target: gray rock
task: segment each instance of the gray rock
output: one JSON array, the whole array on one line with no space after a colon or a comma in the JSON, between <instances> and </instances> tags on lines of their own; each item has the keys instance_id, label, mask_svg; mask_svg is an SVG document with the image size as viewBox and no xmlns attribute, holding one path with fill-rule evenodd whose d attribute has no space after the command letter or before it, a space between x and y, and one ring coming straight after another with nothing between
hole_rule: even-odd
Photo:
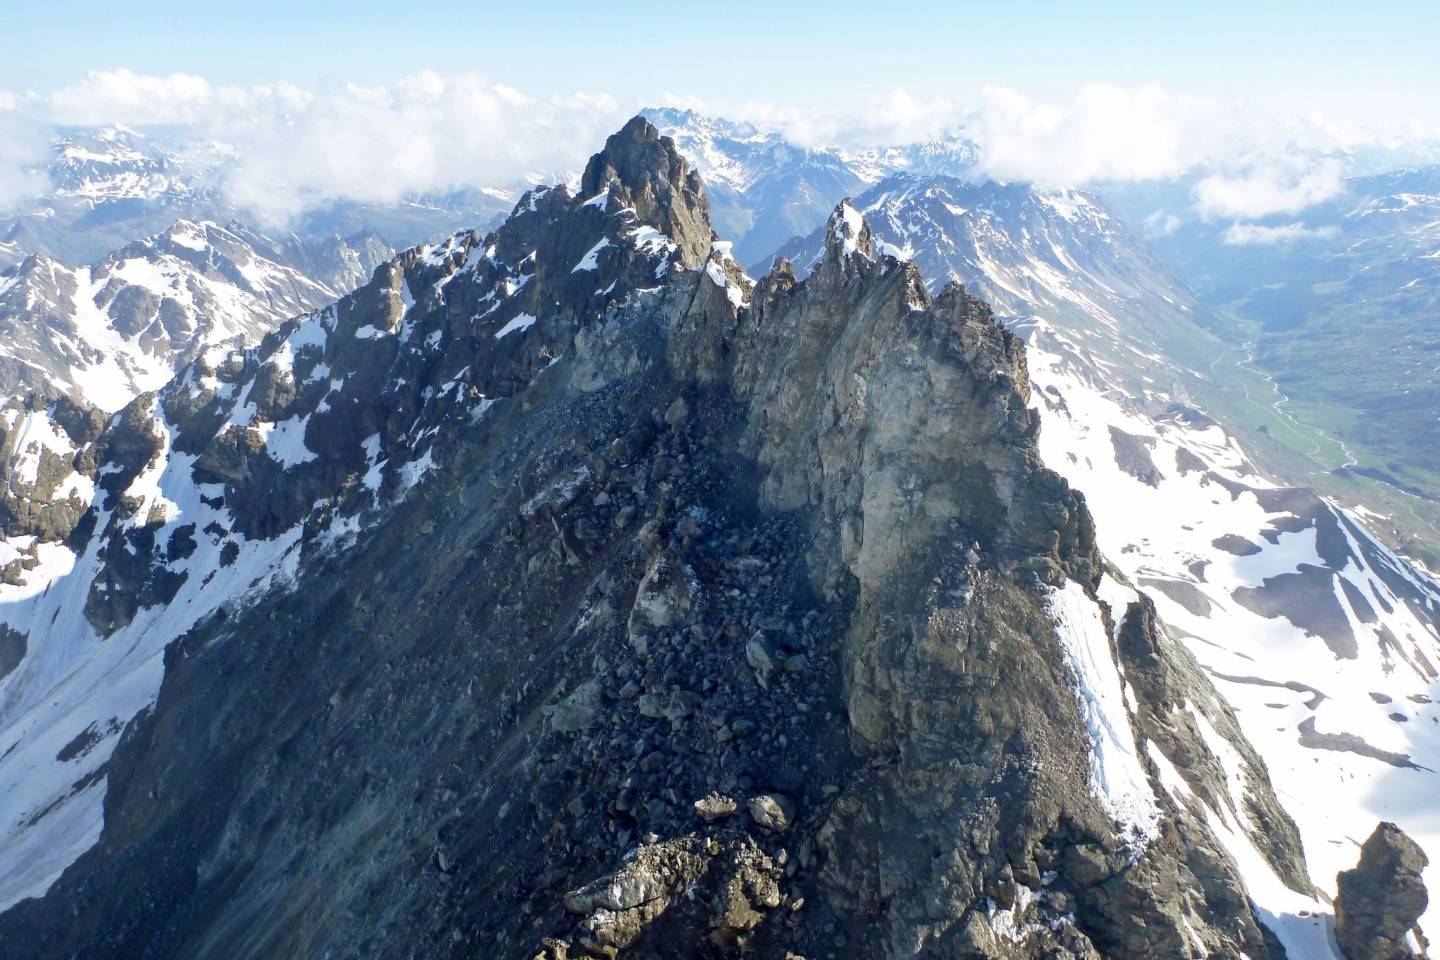
<instances>
[{"instance_id":1,"label":"gray rock","mask_svg":"<svg viewBox=\"0 0 1440 960\"><path fill-rule=\"evenodd\" d=\"M574 732L587 728L595 723L603 705L603 692L599 682L592 679L580 685L568 696L554 707L550 717L551 728L559 732Z\"/></svg>"},{"instance_id":2,"label":"gray rock","mask_svg":"<svg viewBox=\"0 0 1440 960\"><path fill-rule=\"evenodd\" d=\"M694 803L694 808L703 821L709 823L726 818L734 814L738 808L736 801L729 797L717 793L713 793L708 796Z\"/></svg>"},{"instance_id":3,"label":"gray rock","mask_svg":"<svg viewBox=\"0 0 1440 960\"><path fill-rule=\"evenodd\" d=\"M747 643L745 649L747 661L754 670L757 680L762 688L768 689L771 678L782 665L784 657L769 640L763 631L756 631Z\"/></svg>"},{"instance_id":4,"label":"gray rock","mask_svg":"<svg viewBox=\"0 0 1440 960\"><path fill-rule=\"evenodd\" d=\"M1403 960L1417 955L1405 940L1428 905L1428 895L1422 879L1422 872L1429 862L1423 850L1393 823L1381 822L1363 846L1357 868L1338 873L1335 906L1336 940L1349 960Z\"/></svg>"},{"instance_id":5,"label":"gray rock","mask_svg":"<svg viewBox=\"0 0 1440 960\"><path fill-rule=\"evenodd\" d=\"M794 822L795 810L793 803L782 794L773 793L754 796L748 802L747 807L750 814L758 826L778 833L787 831Z\"/></svg>"},{"instance_id":6,"label":"gray rock","mask_svg":"<svg viewBox=\"0 0 1440 960\"><path fill-rule=\"evenodd\" d=\"M681 429L689 419L690 413L689 408L683 397L676 397L665 413L664 420L672 429Z\"/></svg>"}]
</instances>

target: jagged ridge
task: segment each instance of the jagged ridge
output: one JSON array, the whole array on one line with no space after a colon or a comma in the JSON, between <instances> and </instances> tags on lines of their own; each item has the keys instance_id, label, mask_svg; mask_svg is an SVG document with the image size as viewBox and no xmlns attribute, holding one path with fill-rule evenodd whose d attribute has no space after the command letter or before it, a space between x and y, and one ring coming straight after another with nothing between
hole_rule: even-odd
<instances>
[{"instance_id":1,"label":"jagged ridge","mask_svg":"<svg viewBox=\"0 0 1440 960\"><path fill-rule=\"evenodd\" d=\"M88 608L94 628L145 643L151 661L174 635L156 708L131 727L109 765L104 836L48 894L0 918L0 936L45 952L210 956L384 952L402 943L436 956L545 948L659 955L822 948L828 941L871 955L1170 956L1194 946L1218 955L1274 956L1207 824L1168 798L1124 718L1105 755L1095 683L1119 683L1110 644L1116 627L1140 635L1126 669L1169 691L1175 667L1134 593L1106 581L1084 502L1039 461L1021 343L958 286L931 297L913 265L873 255L845 207L836 213L823 266L802 284L783 266L755 287L712 240L701 187L668 141L633 121L586 170L593 196L535 190L501 230L407 253L334 308L282 328L249 353L205 356L159 397L137 400L90 448L99 492L83 557L104 563ZM266 551L295 587L241 603L220 578L209 594L177 560L203 532L215 554ZM203 611L168 637L154 632L142 583L169 591L178 578ZM162 506L184 488L215 514L216 530L182 532L185 516ZM1100 771L1131 776L1129 786L1091 786ZM712 819L691 806L713 792ZM751 814L722 813L738 796Z\"/></svg>"}]
</instances>

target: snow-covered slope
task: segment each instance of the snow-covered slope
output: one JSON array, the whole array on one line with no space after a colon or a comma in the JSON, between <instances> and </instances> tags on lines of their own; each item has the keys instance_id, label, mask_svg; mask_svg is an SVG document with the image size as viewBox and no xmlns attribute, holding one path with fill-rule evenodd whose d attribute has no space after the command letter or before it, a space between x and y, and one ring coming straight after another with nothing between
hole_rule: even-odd
<instances>
[{"instance_id":1,"label":"snow-covered slope","mask_svg":"<svg viewBox=\"0 0 1440 960\"><path fill-rule=\"evenodd\" d=\"M1193 402L1184 387L1205 375L1174 362L1207 336L1189 320L1194 300L1097 202L1073 193L1051 194L1020 187L970 187L943 179L891 181L858 200L880 249L923 263L930 284L958 279L994 298L1027 342L1034 405L1042 411L1041 450L1047 463L1086 495L1106 558L1131 582L1151 595L1172 636L1185 643L1236 711L1242 728L1265 760L1280 797L1300 827L1313 878L1322 891L1333 895L1335 872L1351 867L1377 820L1394 820L1430 851L1440 851L1440 821L1431 802L1440 781L1440 585L1386 548L1366 527L1370 518L1262 475L1229 432ZM1245 805L1238 793L1233 812L1207 805L1210 818L1242 864L1248 861ZM815 262L821 236L790 247L802 269ZM1276 889L1272 876L1247 877L1254 887ZM1440 910L1431 909L1427 926L1440 929ZM1245 777L1236 768L1231 787L1243 791ZM1178 787L1175 799L1202 802Z\"/></svg>"},{"instance_id":2,"label":"snow-covered slope","mask_svg":"<svg viewBox=\"0 0 1440 960\"><path fill-rule=\"evenodd\" d=\"M1105 554L1138 585L1149 591L1172 634L1184 640L1234 708L1248 737L1264 757L1278 793L1300 828L1314 880L1332 894L1335 874L1354 865L1360 845L1378 820L1396 821L1428 850L1440 850L1440 824L1431 801L1440 783L1440 586L1395 555L1366 530L1364 519L1304 490L1281 486L1259 475L1232 436L1200 411L1178 402L1160 416L1147 414L1085 358L1084 349L1043 319L1032 317L1015 324L1027 339L1031 372L1043 418L1041 447L1044 458L1088 496ZM1440 919L1432 910L1428 926L1434 930Z\"/></svg>"},{"instance_id":3,"label":"snow-covered slope","mask_svg":"<svg viewBox=\"0 0 1440 960\"><path fill-rule=\"evenodd\" d=\"M67 393L110 412L119 409L139 394L160 388L182 366L213 344L251 344L285 318L330 301L344 292L281 261L303 254L306 269L342 284L357 280L386 248L360 241L358 249L341 241L312 250L294 242L289 249L238 227L181 221L160 235L125 247L92 267L73 267L44 256L31 256L6 276L0 274L0 392L11 395L43 387Z\"/></svg>"},{"instance_id":4,"label":"snow-covered slope","mask_svg":"<svg viewBox=\"0 0 1440 960\"><path fill-rule=\"evenodd\" d=\"M870 223L881 251L916 262L933 288L955 279L989 301L1001 316L1040 314L1055 322L1085 347L1116 361L1116 370L1131 375L1150 365L1163 341L1172 346L1178 339L1177 326L1190 327L1194 336L1204 336L1189 319L1197 304L1165 263L1099 202L1076 190L1040 190L1024 184L970 183L954 178L895 175L857 197L852 205ZM794 240L779 250L802 274L814 268L821 238L814 234Z\"/></svg>"}]
</instances>

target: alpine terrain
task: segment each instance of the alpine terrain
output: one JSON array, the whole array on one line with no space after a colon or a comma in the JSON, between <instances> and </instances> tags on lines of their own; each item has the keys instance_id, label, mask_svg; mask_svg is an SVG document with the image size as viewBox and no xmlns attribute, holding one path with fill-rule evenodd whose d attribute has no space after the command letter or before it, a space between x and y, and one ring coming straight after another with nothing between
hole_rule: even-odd
<instances>
[{"instance_id":1,"label":"alpine terrain","mask_svg":"<svg viewBox=\"0 0 1440 960\"><path fill-rule=\"evenodd\" d=\"M1195 369L1178 358L1224 355L1226 348L1208 329L1217 325L1163 262L1093 196L1017 185L971 185L943 177L888 180L844 207L873 226L878 244L914 261L936 287L949 278L963 281L995 303L1006 326L1026 338L1033 404L1043 414L1039 448L1044 462L1085 493L1103 555L1152 596L1168 634L1183 642L1237 713L1241 725L1267 765L1281 802L1297 822L1316 883L1333 896L1336 874L1354 863L1377 821L1398 822L1424 849L1440 850L1440 825L1429 799L1440 786L1440 588L1433 576L1392 552L1369 528L1377 518L1264 475L1210 410L1226 406L1226 384L1206 365ZM802 269L823 258L824 235L816 234L787 248Z\"/></svg>"},{"instance_id":2,"label":"alpine terrain","mask_svg":"<svg viewBox=\"0 0 1440 960\"><path fill-rule=\"evenodd\" d=\"M11 266L33 253L70 263L93 264L139 237L158 235L178 221L267 224L277 219L271 211L239 205L231 199L226 186L239 160L224 144L163 130L144 133L122 126L69 130L54 143L52 159L36 172L44 180L45 190L0 217L0 270ZM511 207L519 191L515 184L502 184L429 195L412 195L390 205L341 200L313 207L288 226L295 231L289 243L323 244L335 237L381 236L388 244L407 245L449 232L462 223L494 223Z\"/></svg>"},{"instance_id":3,"label":"alpine terrain","mask_svg":"<svg viewBox=\"0 0 1440 960\"><path fill-rule=\"evenodd\" d=\"M1177 408L1166 427L1113 403L1076 335L1031 321L1032 354L979 297L877 247L863 213L842 203L828 220L807 277L783 260L753 281L714 233L706 190L671 140L637 117L589 161L578 187L534 188L494 233L463 232L381 263L364 287L267 332L256 346L200 348L168 384L148 384L112 416L72 389L22 400L9 429L45 440L15 446L6 502L0 648L0 943L14 956L177 957L372 956L576 956L1333 957L1328 909L1305 858L1326 841L1298 831L1267 773L1276 743L1257 711L1333 750L1361 750L1329 712L1349 690L1321 688L1329 662L1358 661L1418 729L1432 708L1396 698L1421 686L1435 594L1341 511L1248 473L1237 450L1193 408ZM1365 859L1344 850L1343 940L1389 950L1412 939L1420 861L1406 833L1368 824ZM1077 484L1111 468L1160 496L1220 501L1182 546L1222 539L1199 568L1174 569L1176 552L1096 498L1099 526ZM1275 608L1327 589L1346 603L1293 684L1269 675L1280 644L1311 651L1307 632ZM1411 777L1392 742L1367 743L1362 760ZM1211 622L1262 630L1210 651ZM1217 664L1233 672L1239 714L1216 691ZM1082 403L1130 420L1124 440Z\"/></svg>"},{"instance_id":4,"label":"alpine terrain","mask_svg":"<svg viewBox=\"0 0 1440 960\"><path fill-rule=\"evenodd\" d=\"M106 411L119 410L137 395L163 387L180 368L208 348L225 343L241 346L253 343L282 320L327 303L362 282L392 252L374 234L312 245L294 238L282 245L237 225L181 221L159 235L126 246L89 267L73 267L42 254L32 255L0 276L0 395L15 396L43 385L51 394L66 394Z\"/></svg>"}]
</instances>

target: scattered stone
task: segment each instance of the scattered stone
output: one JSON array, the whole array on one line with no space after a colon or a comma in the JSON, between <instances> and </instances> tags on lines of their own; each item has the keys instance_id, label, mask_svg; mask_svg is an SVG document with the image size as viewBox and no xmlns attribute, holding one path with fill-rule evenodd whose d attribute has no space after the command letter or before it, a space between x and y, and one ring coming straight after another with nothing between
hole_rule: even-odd
<instances>
[{"instance_id":1,"label":"scattered stone","mask_svg":"<svg viewBox=\"0 0 1440 960\"><path fill-rule=\"evenodd\" d=\"M695 802L694 807L701 819L708 823L729 817L737 811L738 807L736 801L729 797L717 793L713 793L703 799Z\"/></svg>"},{"instance_id":2,"label":"scattered stone","mask_svg":"<svg viewBox=\"0 0 1440 960\"><path fill-rule=\"evenodd\" d=\"M763 828L779 833L787 830L794 821L795 811L793 803L783 795L774 793L758 795L748 801L748 809L756 824Z\"/></svg>"}]
</instances>

